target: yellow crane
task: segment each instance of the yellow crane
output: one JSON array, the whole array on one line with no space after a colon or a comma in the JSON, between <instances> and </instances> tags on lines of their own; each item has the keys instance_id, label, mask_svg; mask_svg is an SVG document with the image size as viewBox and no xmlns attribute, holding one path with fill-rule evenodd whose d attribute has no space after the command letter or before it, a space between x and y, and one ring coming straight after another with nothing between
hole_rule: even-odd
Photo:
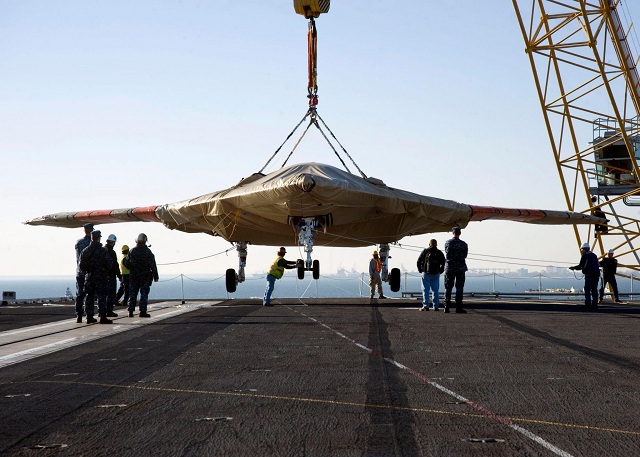
<instances>
[{"instance_id":1,"label":"yellow crane","mask_svg":"<svg viewBox=\"0 0 640 457\"><path fill-rule=\"evenodd\" d=\"M578 244L590 242L601 257L610 249L614 249L621 265L639 271L640 222L629 207L640 206L640 172L638 165L640 158L640 79L632 51L633 28L623 2L619 0L512 0L524 41L552 150L568 209L584 213L603 214L609 221L607 225L583 228L573 225Z\"/></svg>"}]
</instances>

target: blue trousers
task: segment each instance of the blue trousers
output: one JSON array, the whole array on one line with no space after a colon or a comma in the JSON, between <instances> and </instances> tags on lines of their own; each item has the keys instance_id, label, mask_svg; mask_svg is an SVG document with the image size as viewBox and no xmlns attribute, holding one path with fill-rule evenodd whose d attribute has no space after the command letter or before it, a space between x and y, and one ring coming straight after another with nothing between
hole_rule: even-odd
<instances>
[{"instance_id":1,"label":"blue trousers","mask_svg":"<svg viewBox=\"0 0 640 457\"><path fill-rule=\"evenodd\" d=\"M130 277L130 289L128 311L134 312L137 304L137 297L140 292L140 298L139 307L140 313L146 313L147 311L148 297L150 290L152 278L146 277L141 277L131 274Z\"/></svg>"},{"instance_id":2,"label":"blue trousers","mask_svg":"<svg viewBox=\"0 0 640 457\"><path fill-rule=\"evenodd\" d=\"M85 271L76 271L76 294L75 305L76 315L80 317L84 314L84 303L85 293L84 289L85 285Z\"/></svg>"},{"instance_id":3,"label":"blue trousers","mask_svg":"<svg viewBox=\"0 0 640 457\"><path fill-rule=\"evenodd\" d=\"M452 292L454 285L456 290L455 299L456 307L462 307L463 303L463 293L465 281L465 272L445 272L445 304L448 308L451 304L451 300Z\"/></svg>"},{"instance_id":4,"label":"blue trousers","mask_svg":"<svg viewBox=\"0 0 640 457\"><path fill-rule=\"evenodd\" d=\"M92 275L87 273L84 283L84 290L85 294L84 299L84 308L87 316L93 317L95 310L95 302L97 297L98 305L98 313L102 314L107 312L107 296L108 292L107 287L107 279L100 274Z\"/></svg>"},{"instance_id":5,"label":"blue trousers","mask_svg":"<svg viewBox=\"0 0 640 457\"><path fill-rule=\"evenodd\" d=\"M585 291L585 307L589 308L593 306L593 307L597 307L598 301L598 293L599 273L595 274L585 274L584 278L585 280L584 293Z\"/></svg>"},{"instance_id":6,"label":"blue trousers","mask_svg":"<svg viewBox=\"0 0 640 457\"><path fill-rule=\"evenodd\" d=\"M115 300L117 289L117 276L110 276L107 281L107 310L112 312L114 308Z\"/></svg>"},{"instance_id":7,"label":"blue trousers","mask_svg":"<svg viewBox=\"0 0 640 457\"><path fill-rule=\"evenodd\" d=\"M434 309L438 310L439 306L439 292L440 274L428 274L423 272L421 278L422 282L423 302L422 301L423 307L429 307L429 301L430 289L433 293L433 301Z\"/></svg>"},{"instance_id":8,"label":"blue trousers","mask_svg":"<svg viewBox=\"0 0 640 457\"><path fill-rule=\"evenodd\" d=\"M263 305L268 305L270 302L271 295L273 291L276 279L278 279L276 277L270 274L268 274L266 278L267 280L267 284L264 295L263 301Z\"/></svg>"}]
</instances>

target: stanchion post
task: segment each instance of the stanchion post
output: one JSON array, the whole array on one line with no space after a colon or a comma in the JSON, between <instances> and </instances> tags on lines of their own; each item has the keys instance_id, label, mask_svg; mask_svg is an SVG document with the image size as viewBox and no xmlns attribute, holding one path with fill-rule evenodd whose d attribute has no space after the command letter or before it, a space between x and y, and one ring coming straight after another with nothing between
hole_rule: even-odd
<instances>
[{"instance_id":1,"label":"stanchion post","mask_svg":"<svg viewBox=\"0 0 640 457\"><path fill-rule=\"evenodd\" d=\"M185 304L184 291L184 285L183 274L180 275L181 279L182 297L182 304Z\"/></svg>"}]
</instances>

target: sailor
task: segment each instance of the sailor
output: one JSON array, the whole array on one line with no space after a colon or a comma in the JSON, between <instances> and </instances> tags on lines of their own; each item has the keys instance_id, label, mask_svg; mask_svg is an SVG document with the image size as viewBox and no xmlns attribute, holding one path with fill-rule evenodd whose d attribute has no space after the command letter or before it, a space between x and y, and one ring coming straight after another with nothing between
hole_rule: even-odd
<instances>
[{"instance_id":1,"label":"sailor","mask_svg":"<svg viewBox=\"0 0 640 457\"><path fill-rule=\"evenodd\" d=\"M112 324L111 320L107 319L107 309L106 305L107 287L107 275L110 265L109 259L106 254L101 242L101 232L95 229L91 234L91 242L89 246L82 251L80 258L80 267L86 272L84 285L86 321L88 324L95 323L94 314L94 307L96 295L98 299L99 322L102 324Z\"/></svg>"},{"instance_id":2,"label":"sailor","mask_svg":"<svg viewBox=\"0 0 640 457\"><path fill-rule=\"evenodd\" d=\"M418 270L422 275L422 285L423 299L420 311L425 311L429 310L430 300L429 301L430 289L433 293L433 306L435 311L439 311L439 292L440 276L444 271L445 264L446 260L444 254L437 247L437 240L433 239L429 243L429 247L423 250L417 261L417 266Z\"/></svg>"},{"instance_id":3,"label":"sailor","mask_svg":"<svg viewBox=\"0 0 640 457\"><path fill-rule=\"evenodd\" d=\"M468 312L463 308L463 293L465 281L465 273L467 270L466 259L468 252L468 244L460 239L461 229L458 225L452 228L453 237L445 242L445 256L446 260L444 272L445 272L445 313L450 313L453 286L455 285L456 292L455 297L456 313L464 313Z\"/></svg>"},{"instance_id":4,"label":"sailor","mask_svg":"<svg viewBox=\"0 0 640 457\"><path fill-rule=\"evenodd\" d=\"M122 252L120 263L121 275L122 279L118 290L115 299L117 305L127 306L129 299L129 291L130 283L129 279L130 275L130 270L125 266L123 262L125 258L129 252L129 246L125 244L121 249L121 254ZM121 297L123 299L121 303L120 301Z\"/></svg>"},{"instance_id":5,"label":"sailor","mask_svg":"<svg viewBox=\"0 0 640 457\"><path fill-rule=\"evenodd\" d=\"M138 293L140 293L139 313L139 317L149 318L151 314L147 314L148 297L153 280L158 283L159 277L154 254L146 245L147 237L144 233L140 233L136 239L136 246L132 248L123 261L124 265L130 270L130 294L128 306L128 316L133 318L137 302Z\"/></svg>"},{"instance_id":6,"label":"sailor","mask_svg":"<svg viewBox=\"0 0 640 457\"><path fill-rule=\"evenodd\" d=\"M383 295L382 284L380 273L382 269L382 264L379 258L378 252L374 249L372 256L369 263L369 276L370 294L370 298L373 299L376 288L380 299L384 299L387 298Z\"/></svg>"},{"instance_id":7,"label":"sailor","mask_svg":"<svg viewBox=\"0 0 640 457\"><path fill-rule=\"evenodd\" d=\"M276 280L282 278L285 269L291 269L296 268L298 262L292 261L287 261L284 257L286 253L286 249L284 247L280 247L276 258L271 265L266 278L267 280L267 284L264 295L263 302L263 306L272 306L270 301Z\"/></svg>"},{"instance_id":8,"label":"sailor","mask_svg":"<svg viewBox=\"0 0 640 457\"><path fill-rule=\"evenodd\" d=\"M599 291L599 298L598 303L602 303L604 295L604 290L608 282L614 294L614 301L617 303L621 303L619 297L616 276L618 261L614 257L615 250L611 249L608 253L607 257L603 258L599 263L603 271L603 277L602 284Z\"/></svg>"},{"instance_id":9,"label":"sailor","mask_svg":"<svg viewBox=\"0 0 640 457\"><path fill-rule=\"evenodd\" d=\"M582 255L579 264L568 268L572 270L581 270L584 275L585 284L584 288L585 298L585 308L597 310L598 306L598 285L600 273L598 259L596 254L591 252L589 243L582 243L581 250Z\"/></svg>"},{"instance_id":10,"label":"sailor","mask_svg":"<svg viewBox=\"0 0 640 457\"><path fill-rule=\"evenodd\" d=\"M107 239L105 247L105 251L107 256L110 261L110 267L107 272L107 295L106 297L107 317L119 317L113 310L116 299L117 285L117 278L122 283L122 276L120 270L116 252L115 253L114 248L117 238L114 234L110 234Z\"/></svg>"},{"instance_id":11,"label":"sailor","mask_svg":"<svg viewBox=\"0 0 640 457\"><path fill-rule=\"evenodd\" d=\"M91 244L91 234L95 224L87 223L83 225L83 227L85 233L85 237L78 239L75 245L76 259L77 268L76 271L76 292L75 307L78 323L82 323L82 316L85 314L83 310L85 293L84 292L85 271L80 268L80 256L83 250Z\"/></svg>"}]
</instances>

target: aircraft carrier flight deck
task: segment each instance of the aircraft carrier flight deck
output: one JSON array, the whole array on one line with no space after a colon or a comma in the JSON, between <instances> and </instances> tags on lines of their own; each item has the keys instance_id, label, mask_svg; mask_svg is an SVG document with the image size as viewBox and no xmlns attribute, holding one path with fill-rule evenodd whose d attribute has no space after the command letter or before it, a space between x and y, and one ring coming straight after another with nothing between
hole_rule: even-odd
<instances>
[{"instance_id":1,"label":"aircraft carrier flight deck","mask_svg":"<svg viewBox=\"0 0 640 457\"><path fill-rule=\"evenodd\" d=\"M169 456L635 456L640 455L640 308L633 303L622 305L603 303L598 312L587 312L579 305L546 300L474 299L465 302L468 313L418 312L419 301L410 299L281 299L264 308L258 300L167 301L150 304L151 319L117 317L112 325L76 324L72 304L56 306L26 305L0 307L0 453L9 456L101 456L108 455ZM122 308L115 309L121 317L127 314Z\"/></svg>"}]
</instances>

